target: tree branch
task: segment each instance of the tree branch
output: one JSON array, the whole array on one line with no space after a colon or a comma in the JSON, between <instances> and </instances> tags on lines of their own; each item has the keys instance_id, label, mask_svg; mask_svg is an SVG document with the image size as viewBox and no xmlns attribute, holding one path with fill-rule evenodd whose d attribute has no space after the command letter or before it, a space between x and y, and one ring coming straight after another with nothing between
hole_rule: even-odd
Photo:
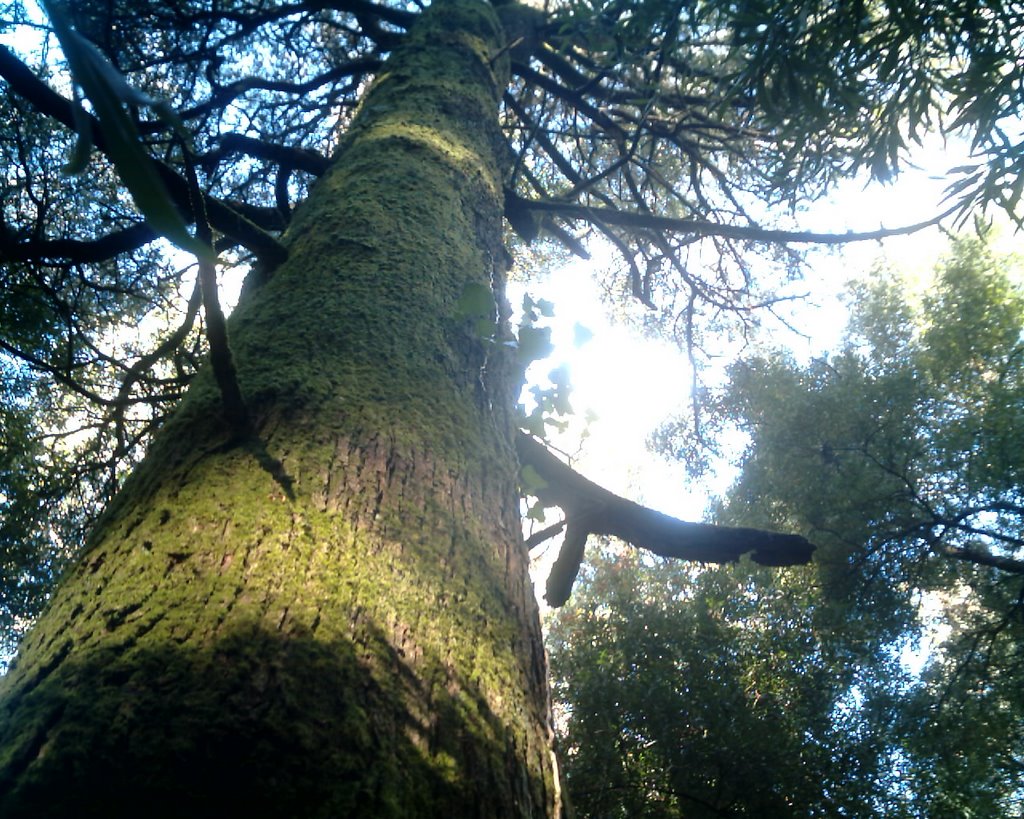
<instances>
[{"instance_id":1,"label":"tree branch","mask_svg":"<svg viewBox=\"0 0 1024 819\"><path fill-rule=\"evenodd\" d=\"M114 406L113 417L116 437L120 452L128 451L124 441L124 422L125 410L129 403L132 387L158 360L170 354L182 344L193 327L202 298L202 280L198 276L187 304L185 317L179 327L148 353L140 357L128 370L122 379Z\"/></svg>"},{"instance_id":2,"label":"tree branch","mask_svg":"<svg viewBox=\"0 0 1024 819\"><path fill-rule=\"evenodd\" d=\"M7 261L36 261L66 259L79 263L100 262L124 252L135 250L156 239L158 235L145 223L137 223L128 227L91 240L64 239L19 241L6 231L0 231L0 259Z\"/></svg>"},{"instance_id":3,"label":"tree branch","mask_svg":"<svg viewBox=\"0 0 1024 819\"><path fill-rule=\"evenodd\" d=\"M72 130L76 129L73 104L42 81L12 51L0 45L0 76L6 80L14 92L28 101L41 113L51 117ZM202 200L212 228L235 238L273 266L279 264L287 255L285 248L273 237L229 206L214 197L203 194ZM153 163L173 202L194 220L197 216L193 211L188 183L177 173L163 162L153 159ZM105 151L105 139L94 117L88 115L94 145Z\"/></svg>"},{"instance_id":4,"label":"tree branch","mask_svg":"<svg viewBox=\"0 0 1024 819\"><path fill-rule=\"evenodd\" d=\"M342 66L335 67L303 83L269 80L254 76L241 78L227 85L217 87L208 99L189 108L178 112L182 120L195 119L217 109L222 109L239 97L253 90L265 90L298 95L306 93L330 82L347 77L360 77L378 69L382 60L375 58L364 58L355 60ZM162 123L144 123L140 128L140 133L149 133L157 131L164 127Z\"/></svg>"},{"instance_id":5,"label":"tree branch","mask_svg":"<svg viewBox=\"0 0 1024 819\"><path fill-rule=\"evenodd\" d=\"M536 85L566 102L588 118L603 131L616 139L625 139L625 130L604 112L589 102L576 90L563 86L553 79L542 74L529 67L522 66L518 68L519 75L525 80Z\"/></svg>"},{"instance_id":6,"label":"tree branch","mask_svg":"<svg viewBox=\"0 0 1024 819\"><path fill-rule=\"evenodd\" d=\"M265 142L248 136L230 133L221 138L218 149L199 158L204 168L213 162L219 162L222 157L235 152L244 153L250 156L271 160L287 167L304 171L318 177L326 171L330 163L328 159L313 151Z\"/></svg>"},{"instance_id":7,"label":"tree branch","mask_svg":"<svg viewBox=\"0 0 1024 819\"><path fill-rule=\"evenodd\" d=\"M42 239L19 241L14 234L0 226L0 262L35 262L59 264L82 264L104 262L122 253L134 251L160 237L146 222L139 222L117 231L90 240L70 239ZM214 250L219 253L240 244L234 237L224 236L214 242Z\"/></svg>"},{"instance_id":8,"label":"tree branch","mask_svg":"<svg viewBox=\"0 0 1024 819\"><path fill-rule=\"evenodd\" d=\"M997 569L1014 574L1024 575L1024 560L1001 556L968 548L955 547L950 545L941 545L941 554L950 558Z\"/></svg>"},{"instance_id":9,"label":"tree branch","mask_svg":"<svg viewBox=\"0 0 1024 819\"><path fill-rule=\"evenodd\" d=\"M212 370L221 393L224 417L241 440L252 436L252 422L238 382L237 372L228 340L225 316L219 302L216 267L212 258L200 256L198 260L198 276L204 309ZM206 218L201 190L187 146L182 144L188 183L194 202L193 206L197 213L196 224L196 238L213 251L212 230Z\"/></svg>"},{"instance_id":10,"label":"tree branch","mask_svg":"<svg viewBox=\"0 0 1024 819\"><path fill-rule=\"evenodd\" d=\"M822 233L810 231L792 231L767 229L754 226L730 225L700 220L668 217L647 213L630 212L604 207L594 207L552 200L522 200L517 204L520 209L558 215L565 219L575 219L631 228L652 230L669 233L685 233L767 243L788 244L813 244L836 245L861 241L875 241L894 236L910 234L937 224L957 211L959 207L951 207L937 216L923 222L896 228L881 228L876 231L836 233Z\"/></svg>"},{"instance_id":11,"label":"tree branch","mask_svg":"<svg viewBox=\"0 0 1024 819\"><path fill-rule=\"evenodd\" d=\"M696 108L710 109L722 105L723 101L706 96L680 93L667 86L653 84L647 87L621 89L601 87L600 83L610 75L611 69L603 68L590 76L583 73L551 45L537 51L533 56L577 94L589 94L605 103L643 106L646 97L656 97L662 105L692 114ZM729 126L721 126L724 131Z\"/></svg>"},{"instance_id":12,"label":"tree branch","mask_svg":"<svg viewBox=\"0 0 1024 819\"><path fill-rule=\"evenodd\" d=\"M521 463L531 465L547 484L533 491L543 502L562 507L567 521L566 542L572 548L563 547L549 577L546 598L551 606L560 606L567 600L583 555L580 539L585 543L588 534L610 535L664 557L712 563L730 563L749 553L754 562L768 566L790 566L808 563L816 547L801 536L748 528L728 527L682 521L623 498L597 485L573 470L534 438L521 433L517 437L517 449Z\"/></svg>"}]
</instances>

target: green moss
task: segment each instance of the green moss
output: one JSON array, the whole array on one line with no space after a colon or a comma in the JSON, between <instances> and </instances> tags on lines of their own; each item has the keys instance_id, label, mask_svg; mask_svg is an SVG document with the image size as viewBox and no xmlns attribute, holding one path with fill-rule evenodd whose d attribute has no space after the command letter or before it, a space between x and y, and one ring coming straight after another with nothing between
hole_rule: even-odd
<instances>
[{"instance_id":1,"label":"green moss","mask_svg":"<svg viewBox=\"0 0 1024 819\"><path fill-rule=\"evenodd\" d=\"M352 517L276 498L272 481L237 452L198 464L191 482L169 494L160 493L131 525L112 530L103 545L80 571L75 593L57 604L80 609L63 633L76 644L75 656L27 693L29 722L5 747L33 758L33 744L52 715L74 716L74 733L60 735L60 760L83 766L98 753L106 777L120 742L132 745L138 761L157 758L171 741L178 755L193 762L232 733L248 737L255 745L245 753L262 776L285 735L293 764L310 765L328 779L360 780L345 799L356 805L369 784L356 775L382 746L391 748L382 764L396 766L378 786L396 792L372 797L397 806L394 815L433 815L416 801L427 791L430 805L458 798L447 791L467 776L465 750L472 746L475 768L503 771L509 751L509 724L524 708L520 665L497 553L474 529L453 519L451 497L390 495L379 502L375 485L347 499L362 510ZM100 804L90 784L72 777L63 786L80 805ZM249 698L259 695L282 713L254 714ZM35 673L30 658L11 673L14 687ZM341 681L330 706L322 704L324 679ZM111 627L109 611L126 603L132 611ZM21 793L26 805L43 796L32 789L32 777ZM307 782L297 804L316 798L319 791ZM45 783L46 761L35 759L29 767ZM321 759L329 726L331 759ZM183 717L168 713L165 701L177 703ZM117 761L117 769L127 776L132 764ZM167 776L188 777L170 764ZM87 691L73 685L78 679L90 680ZM371 528L352 522L375 518ZM196 809L177 798L177 809ZM211 738L204 725L217 726Z\"/></svg>"}]
</instances>

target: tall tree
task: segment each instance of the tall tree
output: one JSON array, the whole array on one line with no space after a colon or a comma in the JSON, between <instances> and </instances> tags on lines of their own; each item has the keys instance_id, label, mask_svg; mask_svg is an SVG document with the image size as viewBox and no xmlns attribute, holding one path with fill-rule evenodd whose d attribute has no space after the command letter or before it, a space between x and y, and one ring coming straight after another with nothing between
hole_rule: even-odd
<instances>
[{"instance_id":1,"label":"tall tree","mask_svg":"<svg viewBox=\"0 0 1024 819\"><path fill-rule=\"evenodd\" d=\"M650 304L659 292L680 293L689 327L706 311L746 310L768 298L740 254L742 241L846 240L762 228L748 213L811 193L866 144L838 132L828 162L797 166L738 70L753 53L729 36L727 9L679 4L569 4L553 11L446 0L422 12L356 0L291 4L97 2L49 5L77 87L70 87L48 25L18 2L5 5L9 30L39 33L31 54L0 47L4 113L1 145L12 174L3 198L3 368L14 376L3 420L15 446L2 474L5 505L17 513L3 559L34 583L65 553L79 556L5 677L0 721L0 810L5 816L264 815L554 815L560 811L538 621L518 525L514 395L533 336L507 330L502 215L526 241L542 231L583 254L575 224L590 223L622 252L628 292ZM571 583L587 533L621 530L677 555L799 563L810 553L803 539L692 528L604 495L527 441L519 456L552 479L542 489L571 515L572 550L561 570ZM53 436L93 428L82 464L85 502L69 510L69 525L42 536L57 549L26 549L18 535L67 500L22 477L59 464L37 460L36 420ZM243 296L226 329L217 303L212 250L228 265L252 264ZM111 492L148 441L148 453L78 550L78 509ZM200 256L196 283L185 309L173 306L186 264L155 240L159 231ZM721 261L703 277L686 266L686 250L701 236L717 243ZM124 330L165 313L177 327L154 341L125 339ZM201 302L206 341L195 330Z\"/></svg>"},{"instance_id":2,"label":"tall tree","mask_svg":"<svg viewBox=\"0 0 1024 819\"><path fill-rule=\"evenodd\" d=\"M98 529L93 544L25 642L5 685L3 812L8 815L273 815L541 815L555 812L558 799L548 740L544 662L518 527L508 369L458 322L454 307L466 285L501 276L501 203L496 105L502 66L496 19L476 4L450 4L425 17L387 64L330 170L289 226L288 259L238 307L232 326L231 364L245 390L245 418L226 412L214 367L203 370Z\"/></svg>"}]
</instances>

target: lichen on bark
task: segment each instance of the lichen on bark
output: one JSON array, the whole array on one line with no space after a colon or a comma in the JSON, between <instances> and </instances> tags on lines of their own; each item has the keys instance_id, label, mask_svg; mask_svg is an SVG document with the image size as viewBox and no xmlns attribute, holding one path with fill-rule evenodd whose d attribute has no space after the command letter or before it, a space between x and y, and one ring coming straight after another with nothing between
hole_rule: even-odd
<instances>
[{"instance_id":1,"label":"lichen on bark","mask_svg":"<svg viewBox=\"0 0 1024 819\"><path fill-rule=\"evenodd\" d=\"M551 816L557 811L539 625L518 524L510 406L514 384L456 313L455 303L469 281L501 285L501 180L497 104L505 80L502 32L488 6L473 0L444 0L431 7L377 77L331 169L299 212L288 235L289 259L264 286L246 295L230 322L233 354L261 444L288 475L287 492L219 418L217 390L203 373L111 511L84 558L61 587L2 685L0 708L0 816L124 816Z\"/></svg>"}]
</instances>

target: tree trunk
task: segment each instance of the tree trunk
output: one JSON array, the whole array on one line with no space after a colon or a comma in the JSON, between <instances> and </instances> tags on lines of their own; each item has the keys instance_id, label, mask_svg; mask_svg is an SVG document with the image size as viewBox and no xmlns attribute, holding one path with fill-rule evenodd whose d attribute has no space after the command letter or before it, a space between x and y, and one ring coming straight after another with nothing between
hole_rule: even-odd
<instances>
[{"instance_id":1,"label":"tree trunk","mask_svg":"<svg viewBox=\"0 0 1024 819\"><path fill-rule=\"evenodd\" d=\"M222 419L218 391L204 371L102 524L80 565L66 579L3 682L0 712L0 815L7 817L276 817L555 816L560 810L550 740L545 666L538 619L519 527L511 409L516 375L458 314L456 303L470 281L502 287L499 96L506 80L500 29L489 9L475 0L442 0L427 12L368 92L331 168L296 215L287 237L290 257L264 285L247 293L229 323L239 379L259 437L240 443Z\"/></svg>"}]
</instances>

